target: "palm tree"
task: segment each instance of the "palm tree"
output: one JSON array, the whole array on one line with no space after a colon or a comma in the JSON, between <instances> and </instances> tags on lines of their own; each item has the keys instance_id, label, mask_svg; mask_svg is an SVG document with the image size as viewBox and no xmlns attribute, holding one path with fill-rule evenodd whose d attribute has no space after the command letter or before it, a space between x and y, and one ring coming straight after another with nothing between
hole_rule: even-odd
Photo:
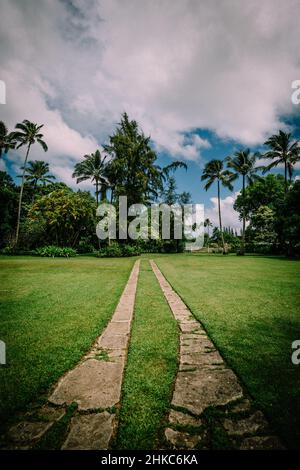
<instances>
[{"instance_id":1,"label":"palm tree","mask_svg":"<svg viewBox=\"0 0 300 470\"><path fill-rule=\"evenodd\" d=\"M26 170L28 157L31 147L36 142L40 144L45 152L49 149L43 139L43 135L40 131L44 124L39 125L28 120L23 120L23 123L19 123L14 127L18 130L12 133L15 140L20 143L17 147L17 149L24 145L28 147L27 148L23 167L22 179L19 200L17 222L16 234L15 241L15 245L19 244L18 243L19 233L21 212L23 192L24 187Z\"/></svg>"},{"instance_id":2,"label":"palm tree","mask_svg":"<svg viewBox=\"0 0 300 470\"><path fill-rule=\"evenodd\" d=\"M264 143L271 149L262 155L262 157L271 159L274 161L267 166L263 168L264 172L268 171L274 167L280 164L284 164L285 192L287 192L288 186L288 175L290 181L292 177L294 164L300 159L300 150L299 141L291 142L291 133L286 133L280 130L278 134L273 135Z\"/></svg>"},{"instance_id":3,"label":"palm tree","mask_svg":"<svg viewBox=\"0 0 300 470\"><path fill-rule=\"evenodd\" d=\"M27 166L25 169L25 179L27 183L33 184L34 191L33 196L33 200L34 200L36 189L40 181L44 186L48 183L52 182L51 180L55 179L55 175L49 174L49 163L42 161L34 160L36 161L29 161ZM24 166L20 169L24 170Z\"/></svg>"},{"instance_id":4,"label":"palm tree","mask_svg":"<svg viewBox=\"0 0 300 470\"><path fill-rule=\"evenodd\" d=\"M246 150L235 151L234 156L230 156L226 158L228 168L232 169L235 174L235 179L237 179L241 174L242 178L242 186L243 210L242 221L243 219L242 238L242 244L240 254L243 255L245 254L245 228L246 222L245 199L245 193L246 183L251 185L257 177L256 173L258 169L255 165L257 153L251 154L249 149L244 149Z\"/></svg>"},{"instance_id":5,"label":"palm tree","mask_svg":"<svg viewBox=\"0 0 300 470\"><path fill-rule=\"evenodd\" d=\"M13 138L13 133L8 133L8 129L3 121L0 121L0 159L2 156L3 152L7 153L9 149L13 149L14 148L16 143L15 142Z\"/></svg>"},{"instance_id":6,"label":"palm tree","mask_svg":"<svg viewBox=\"0 0 300 470\"><path fill-rule=\"evenodd\" d=\"M226 254L222 225L221 211L220 202L220 184L232 191L233 187L231 183L235 177L233 173L228 170L224 170L223 165L223 161L214 159L210 161L205 165L203 173L200 180L204 181L207 180L207 182L203 188L207 191L214 182L217 181L217 190L218 204L219 224L221 236L223 250L223 254Z\"/></svg>"},{"instance_id":7,"label":"palm tree","mask_svg":"<svg viewBox=\"0 0 300 470\"><path fill-rule=\"evenodd\" d=\"M207 250L209 253L209 241L210 235L209 231L210 227L214 226L213 225L210 220L211 219L207 218L204 221L204 227L207 227L207 234L208 238L207 243Z\"/></svg>"},{"instance_id":8,"label":"palm tree","mask_svg":"<svg viewBox=\"0 0 300 470\"><path fill-rule=\"evenodd\" d=\"M89 155L84 155L84 160L80 162L75 165L75 169L72 177L77 178L77 183L91 179L92 182L95 182L95 190L97 205L98 207L99 199L99 192L101 195L100 200L106 199L106 193L109 186L109 182L107 178L107 165L106 160L107 156L102 157L100 150L96 150L96 152Z\"/></svg>"}]
</instances>

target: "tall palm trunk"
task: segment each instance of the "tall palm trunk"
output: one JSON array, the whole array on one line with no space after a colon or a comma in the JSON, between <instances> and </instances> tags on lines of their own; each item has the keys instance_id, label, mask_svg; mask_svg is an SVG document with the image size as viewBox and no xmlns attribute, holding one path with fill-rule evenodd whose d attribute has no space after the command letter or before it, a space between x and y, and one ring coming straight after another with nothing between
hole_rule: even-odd
<instances>
[{"instance_id":1,"label":"tall palm trunk","mask_svg":"<svg viewBox=\"0 0 300 470\"><path fill-rule=\"evenodd\" d=\"M97 178L95 182L96 190L96 205L98 209L99 201L99 183ZM98 249L102 248L101 247L101 243L99 237L98 239Z\"/></svg>"},{"instance_id":2,"label":"tall palm trunk","mask_svg":"<svg viewBox=\"0 0 300 470\"><path fill-rule=\"evenodd\" d=\"M25 178L26 166L30 149L31 145L31 143L29 143L27 149L24 163L24 167L22 175L21 188L20 190L19 201L18 209L17 222L16 234L15 241L14 245L17 246L19 237L20 222L21 214L22 201L23 193Z\"/></svg>"},{"instance_id":3,"label":"tall palm trunk","mask_svg":"<svg viewBox=\"0 0 300 470\"><path fill-rule=\"evenodd\" d=\"M208 226L207 233L208 237L207 244L207 251L209 254L209 237L210 239L209 234L210 236L209 228L209 224Z\"/></svg>"},{"instance_id":4,"label":"tall palm trunk","mask_svg":"<svg viewBox=\"0 0 300 470\"><path fill-rule=\"evenodd\" d=\"M222 244L223 250L223 254L226 254L224 239L223 233L222 222L221 215L220 198L220 181L218 178L218 204L219 222L220 229Z\"/></svg>"},{"instance_id":5,"label":"tall palm trunk","mask_svg":"<svg viewBox=\"0 0 300 470\"><path fill-rule=\"evenodd\" d=\"M242 189L243 207L243 218L242 237L242 244L240 254L243 255L245 254L245 225L246 221L245 208L245 176L243 173L242 178Z\"/></svg>"},{"instance_id":6,"label":"tall palm trunk","mask_svg":"<svg viewBox=\"0 0 300 470\"><path fill-rule=\"evenodd\" d=\"M99 200L99 184L97 179L96 182L96 202L98 208Z\"/></svg>"},{"instance_id":7,"label":"tall palm trunk","mask_svg":"<svg viewBox=\"0 0 300 470\"><path fill-rule=\"evenodd\" d=\"M285 186L285 194L287 191L287 187L288 189L287 182L287 162L285 158L284 163L284 170Z\"/></svg>"}]
</instances>

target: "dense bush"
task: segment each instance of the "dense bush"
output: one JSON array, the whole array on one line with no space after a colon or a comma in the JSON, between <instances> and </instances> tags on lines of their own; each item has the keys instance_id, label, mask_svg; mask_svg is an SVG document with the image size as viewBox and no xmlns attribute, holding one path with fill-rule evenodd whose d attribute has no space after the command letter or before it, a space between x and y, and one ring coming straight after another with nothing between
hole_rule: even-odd
<instances>
[{"instance_id":1,"label":"dense bush","mask_svg":"<svg viewBox=\"0 0 300 470\"><path fill-rule=\"evenodd\" d=\"M136 246L130 245L120 245L116 242L114 242L110 245L105 247L99 250L98 254L96 255L99 257L120 257L137 256L141 254L141 253L140 249Z\"/></svg>"},{"instance_id":2,"label":"dense bush","mask_svg":"<svg viewBox=\"0 0 300 470\"><path fill-rule=\"evenodd\" d=\"M180 253L184 252L185 246L185 242L184 240L176 239L173 239L169 240L163 240L163 242L161 246L160 252L165 253Z\"/></svg>"},{"instance_id":3,"label":"dense bush","mask_svg":"<svg viewBox=\"0 0 300 470\"><path fill-rule=\"evenodd\" d=\"M122 252L120 247L118 243L114 242L110 245L100 249L97 255L99 257L120 257L122 256Z\"/></svg>"},{"instance_id":4,"label":"dense bush","mask_svg":"<svg viewBox=\"0 0 300 470\"><path fill-rule=\"evenodd\" d=\"M94 246L89 239L85 238L83 238L79 241L77 250L79 254L92 253L95 251L95 247Z\"/></svg>"},{"instance_id":5,"label":"dense bush","mask_svg":"<svg viewBox=\"0 0 300 470\"><path fill-rule=\"evenodd\" d=\"M19 256L24 256L31 255L35 254L32 250L15 247L11 245L7 245L7 246L3 248L0 250L0 254L4 255Z\"/></svg>"},{"instance_id":6,"label":"dense bush","mask_svg":"<svg viewBox=\"0 0 300 470\"><path fill-rule=\"evenodd\" d=\"M77 247L79 241L83 238L91 237L95 233L96 219L96 203L91 194L84 192L74 192L69 189L60 189L38 198L30 208L28 215L28 223L36 227L37 223L42 225L44 229L44 235L39 246L51 245L55 243L60 246L66 245L72 247Z\"/></svg>"},{"instance_id":7,"label":"dense bush","mask_svg":"<svg viewBox=\"0 0 300 470\"><path fill-rule=\"evenodd\" d=\"M246 243L246 252L249 253L266 254L264 255L272 254L274 253L274 249L272 244L265 242L248 242L250 243Z\"/></svg>"},{"instance_id":8,"label":"dense bush","mask_svg":"<svg viewBox=\"0 0 300 470\"><path fill-rule=\"evenodd\" d=\"M124 245L122 248L122 256L127 256L125 257L132 256L139 256L141 253L140 249L136 246L130 245Z\"/></svg>"},{"instance_id":9,"label":"dense bush","mask_svg":"<svg viewBox=\"0 0 300 470\"><path fill-rule=\"evenodd\" d=\"M147 240L139 239L136 242L138 249L143 253L159 253L163 251L164 240L160 239L151 239Z\"/></svg>"},{"instance_id":10,"label":"dense bush","mask_svg":"<svg viewBox=\"0 0 300 470\"><path fill-rule=\"evenodd\" d=\"M42 248L37 248L34 253L39 256L46 257L71 257L76 256L77 252L73 249L69 247L61 247L50 245L51 246L40 247Z\"/></svg>"},{"instance_id":11,"label":"dense bush","mask_svg":"<svg viewBox=\"0 0 300 470\"><path fill-rule=\"evenodd\" d=\"M8 246L5 247L0 250L0 253L4 255L12 255L14 254L14 250L13 247L8 245Z\"/></svg>"}]
</instances>

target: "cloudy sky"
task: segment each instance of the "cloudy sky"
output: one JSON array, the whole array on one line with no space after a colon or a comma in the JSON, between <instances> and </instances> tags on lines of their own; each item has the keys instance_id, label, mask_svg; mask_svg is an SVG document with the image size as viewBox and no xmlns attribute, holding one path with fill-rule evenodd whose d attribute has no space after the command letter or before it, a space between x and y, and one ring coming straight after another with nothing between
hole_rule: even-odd
<instances>
[{"instance_id":1,"label":"cloudy sky","mask_svg":"<svg viewBox=\"0 0 300 470\"><path fill-rule=\"evenodd\" d=\"M208 216L216 220L215 187L204 194L200 181L201 169L208 159L224 157L243 146L260 149L267 136L281 129L289 129L300 138L299 113L300 107L291 103L291 82L300 78L300 0L159 0L0 0L1 10L0 49L0 79L6 83L6 105L0 104L0 116L11 128L24 118L45 124L44 135L50 150L45 156L39 148L34 148L30 159L45 159L51 163L51 172L70 185L76 184L71 177L73 165L86 153L93 152L106 141L124 111L138 121L145 133L150 135L162 163L168 163L174 159L186 159L189 168L187 172L180 170L177 174L178 188L191 191L194 202L204 202ZM231 207L239 188L238 183L233 194L223 191L224 225L238 226L237 217ZM24 156L22 150L7 156L5 166L13 176Z\"/></svg>"}]
</instances>

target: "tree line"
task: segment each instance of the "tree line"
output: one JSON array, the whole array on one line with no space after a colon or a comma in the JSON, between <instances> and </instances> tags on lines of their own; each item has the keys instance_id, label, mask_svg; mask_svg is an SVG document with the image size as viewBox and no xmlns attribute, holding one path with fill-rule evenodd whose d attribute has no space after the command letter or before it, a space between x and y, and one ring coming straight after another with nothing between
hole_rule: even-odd
<instances>
[{"instance_id":1,"label":"tree line","mask_svg":"<svg viewBox=\"0 0 300 470\"><path fill-rule=\"evenodd\" d=\"M257 249L260 241L260 250L267 251L277 250L277 252L284 251L291 255L299 248L300 234L300 228L298 219L299 209L294 203L291 207L292 201L299 192L299 181L294 182L292 178L295 165L300 159L300 147L298 141L293 141L291 133L286 133L280 130L278 134L272 135L264 144L268 149L263 153L258 152L252 153L249 148L236 151L233 156L229 156L222 160L211 160L205 166L201 179L206 182L203 188L207 191L216 181L217 189L219 228L219 234L222 242L223 254L227 253L222 223L221 206L221 185L233 192L233 182L241 176L242 182L242 187L234 207L239 213L242 223L242 234L240 246L238 253L244 256L246 248L246 235L248 235L248 244ZM276 192L276 196L266 203L262 197L255 211L251 210L251 200L265 183L263 177L256 174L260 171L264 174L280 164L284 166L284 177L272 177L267 179L267 184L273 187L270 193L273 193L275 188L281 188ZM288 236L288 230L285 231L286 237L284 241L279 230L279 218L283 225L290 225L290 231L295 232L293 237ZM289 217L287 222L280 213L279 206L287 215L293 210L294 220ZM257 161L262 159L272 160L269 165L256 165ZM248 230L246 230L246 220L251 221ZM270 231L274 232L270 239ZM210 222L206 219L206 225ZM274 206L278 208L277 213ZM259 216L260 220L258 225Z\"/></svg>"},{"instance_id":2,"label":"tree line","mask_svg":"<svg viewBox=\"0 0 300 470\"><path fill-rule=\"evenodd\" d=\"M21 168L20 185L16 185L6 172L0 172L0 247L8 252L25 249L31 249L50 244L73 247L83 252L99 249L99 243L95 236L96 208L100 201L110 202L118 207L118 197L126 194L129 206L134 203L150 204L159 201L169 204L186 204L191 202L191 196L188 192L178 193L173 173L179 168L188 168L184 162L176 161L164 167L158 164L156 154L151 145L150 137L144 135L136 121L131 120L125 112L115 130L108 140L108 144L88 155L75 165L73 175L77 183L90 180L95 188L95 198L87 191L74 191L62 182L56 182L47 162L29 160L32 145L38 144L44 152L48 150L42 131L43 126L26 120L17 124L10 133L4 123L0 121L0 159L9 152L24 147L24 162ZM206 164L201 176L206 191L215 183L217 191L219 225L210 233L211 223L209 219L205 219L206 245L214 244L221 245L224 255L231 249L242 255L247 251L271 252L293 254L299 251L300 220L299 191L300 182L293 180L294 167L300 158L299 142L293 139L291 134L280 131L265 142L266 149L264 153L254 153L247 149L242 149L222 160L213 159ZM241 189L233 208L238 211L242 224L241 237L229 227L224 228L222 223L221 190L222 186L233 192L234 182L241 177ZM135 241L145 251L182 251L184 244L176 240L151 240L147 241ZM284 175L264 174L281 164L284 170ZM268 165L259 165L262 158L271 161Z\"/></svg>"},{"instance_id":3,"label":"tree line","mask_svg":"<svg viewBox=\"0 0 300 470\"><path fill-rule=\"evenodd\" d=\"M73 176L78 184L89 179L95 187L95 200L88 191L74 191L63 183L52 181L56 178L49 173L49 164L45 162L28 160L32 146L38 143L46 153L48 149L41 132L43 125L38 125L27 120L17 124L14 131L8 132L6 125L1 122L1 136L0 147L2 156L9 151L25 145L26 149L22 170L20 187L16 186L10 176L4 172L0 172L1 185L0 204L1 218L2 222L0 227L1 245L7 251L14 251L20 249L29 249L47 244L76 247L83 251L99 248L95 233L96 221L96 208L99 202L104 201L117 205L119 196L126 194L129 206L134 203L142 203L148 205L160 198L167 202L171 195L178 201L187 202L190 198L189 193L175 194L175 184L172 174L179 168L188 168L184 162L176 161L162 168L157 162L157 156L150 144L150 137L146 137L135 120L130 120L125 112L116 130L108 139L108 144L103 147L103 151L97 150L89 155L84 155L82 160L75 165ZM156 243L152 241L153 249L168 249L169 241L163 242L161 240ZM171 245L176 247L179 243L173 241Z\"/></svg>"}]
</instances>

